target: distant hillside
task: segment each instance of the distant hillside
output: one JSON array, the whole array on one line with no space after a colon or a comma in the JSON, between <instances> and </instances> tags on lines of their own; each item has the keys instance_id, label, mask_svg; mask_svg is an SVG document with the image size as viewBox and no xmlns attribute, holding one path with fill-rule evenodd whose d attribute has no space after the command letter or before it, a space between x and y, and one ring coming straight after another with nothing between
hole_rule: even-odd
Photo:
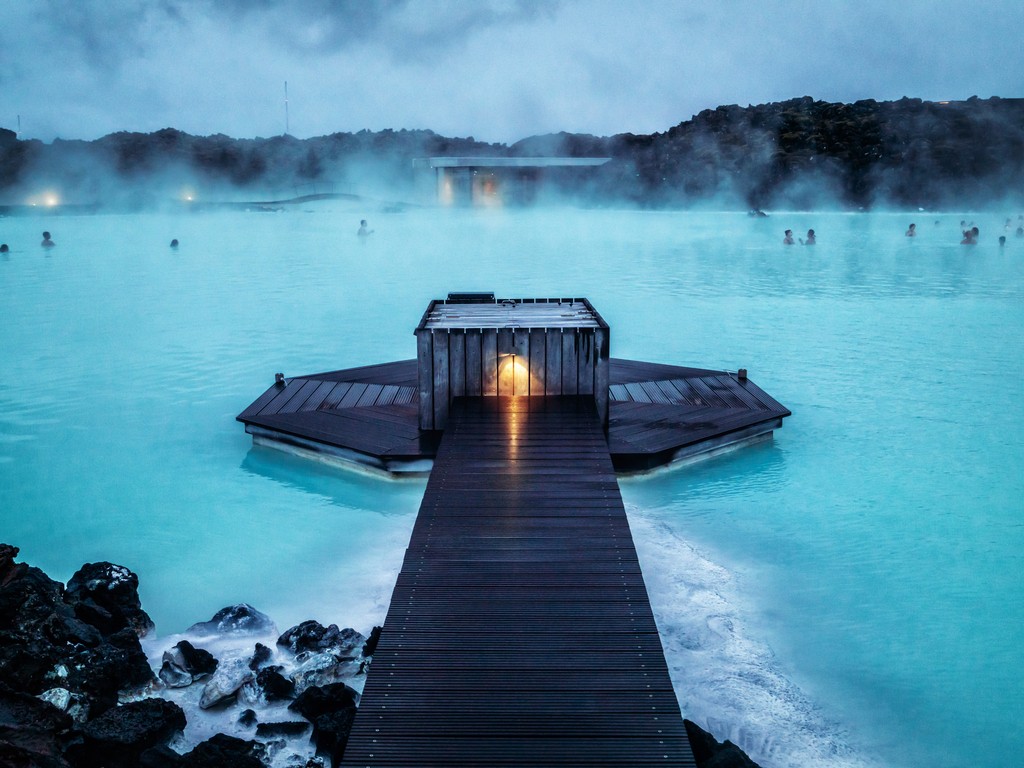
<instances>
[{"instance_id":1,"label":"distant hillside","mask_svg":"<svg viewBox=\"0 0 1024 768\"><path fill-rule=\"evenodd\" d=\"M236 140L222 135L195 137L170 128L148 134L118 132L94 141L19 141L12 132L0 129L0 201L15 202L46 187L60 190L65 199L81 202L116 199L145 203L167 194L167 185L192 184L215 192L248 190L257 195L313 182L389 185L398 194L412 190L412 158L432 156L610 156L614 160L592 173L548 171L548 178L562 193L584 204L633 204L648 207L678 207L710 201L737 208L810 207L832 204L855 208L881 205L936 208L1002 202L1024 203L1024 99L971 99L960 102L938 103L905 98L894 102L829 103L806 98L749 107L727 106L705 111L661 134L601 137L565 133L527 138L510 146L443 137L426 130L340 133L300 141L290 136Z\"/></svg>"}]
</instances>

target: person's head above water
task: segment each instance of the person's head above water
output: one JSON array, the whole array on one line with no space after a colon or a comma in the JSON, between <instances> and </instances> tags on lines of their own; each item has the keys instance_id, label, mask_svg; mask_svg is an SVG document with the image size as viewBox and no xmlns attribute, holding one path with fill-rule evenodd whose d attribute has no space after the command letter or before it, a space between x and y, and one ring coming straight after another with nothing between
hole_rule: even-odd
<instances>
[{"instance_id":1,"label":"person's head above water","mask_svg":"<svg viewBox=\"0 0 1024 768\"><path fill-rule=\"evenodd\" d=\"M0 244L0 253L5 253L9 252L9 248L7 244L5 242L4 244Z\"/></svg>"},{"instance_id":2,"label":"person's head above water","mask_svg":"<svg viewBox=\"0 0 1024 768\"><path fill-rule=\"evenodd\" d=\"M51 239L51 234L47 231L43 231L43 240L41 245L46 246L50 246L55 245Z\"/></svg>"},{"instance_id":3,"label":"person's head above water","mask_svg":"<svg viewBox=\"0 0 1024 768\"><path fill-rule=\"evenodd\" d=\"M1004 246L1006 242L1006 237L1004 236L1000 236L998 241L1000 246Z\"/></svg>"},{"instance_id":4,"label":"person's head above water","mask_svg":"<svg viewBox=\"0 0 1024 768\"><path fill-rule=\"evenodd\" d=\"M170 242L170 247L178 247L179 243L177 239L172 239L171 244Z\"/></svg>"},{"instance_id":5,"label":"person's head above water","mask_svg":"<svg viewBox=\"0 0 1024 768\"><path fill-rule=\"evenodd\" d=\"M360 223L360 225L364 227L367 226L367 220L361 220Z\"/></svg>"},{"instance_id":6,"label":"person's head above water","mask_svg":"<svg viewBox=\"0 0 1024 768\"><path fill-rule=\"evenodd\" d=\"M790 230L786 229L784 234L787 236L791 236L792 234L792 230Z\"/></svg>"}]
</instances>

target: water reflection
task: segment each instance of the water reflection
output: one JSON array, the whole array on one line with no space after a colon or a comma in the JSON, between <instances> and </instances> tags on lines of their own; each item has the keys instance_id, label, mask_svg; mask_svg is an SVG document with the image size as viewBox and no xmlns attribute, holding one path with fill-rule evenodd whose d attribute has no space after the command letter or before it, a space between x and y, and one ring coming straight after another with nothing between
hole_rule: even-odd
<instances>
[{"instance_id":1,"label":"water reflection","mask_svg":"<svg viewBox=\"0 0 1024 768\"><path fill-rule=\"evenodd\" d=\"M427 482L419 478L392 480L305 459L262 446L253 446L247 453L240 466L243 472L270 480L285 487L295 489L347 510L364 510L386 516L406 515L417 511Z\"/></svg>"}]
</instances>

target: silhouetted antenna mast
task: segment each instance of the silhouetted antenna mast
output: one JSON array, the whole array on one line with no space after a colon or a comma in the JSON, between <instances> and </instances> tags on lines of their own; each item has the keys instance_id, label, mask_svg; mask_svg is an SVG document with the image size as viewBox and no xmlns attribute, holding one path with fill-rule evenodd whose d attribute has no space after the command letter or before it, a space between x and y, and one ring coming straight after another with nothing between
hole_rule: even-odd
<instances>
[{"instance_id":1,"label":"silhouetted antenna mast","mask_svg":"<svg viewBox=\"0 0 1024 768\"><path fill-rule=\"evenodd\" d=\"M286 122L286 135L289 134L289 125L288 102L288 93L287 82L286 80L284 85L285 89L285 100Z\"/></svg>"}]
</instances>

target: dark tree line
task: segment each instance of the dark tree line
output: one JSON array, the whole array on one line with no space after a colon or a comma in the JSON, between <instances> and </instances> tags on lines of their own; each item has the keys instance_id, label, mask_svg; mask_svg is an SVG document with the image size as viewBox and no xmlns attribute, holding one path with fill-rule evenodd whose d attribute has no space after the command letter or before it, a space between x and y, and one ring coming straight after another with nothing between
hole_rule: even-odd
<instances>
[{"instance_id":1,"label":"dark tree line","mask_svg":"<svg viewBox=\"0 0 1024 768\"><path fill-rule=\"evenodd\" d=\"M196 183L256 190L282 189L298 183L341 180L355 168L381 176L400 192L413 183L413 158L436 156L605 156L613 159L596 170L548 170L547 178L560 192L585 204L633 204L648 207L678 207L716 199L728 205L764 208L785 206L812 207L830 203L857 208L882 204L928 208L1024 199L1024 99L977 99L943 104L906 98L893 102L832 103L805 98L743 108L735 105L704 111L661 134L600 137L566 133L530 137L509 146L441 136L427 130L339 133L303 140L287 136L238 140L222 135L199 137L168 128L149 134L118 132L94 141L18 141L14 133L0 128L0 196L47 184L73 190L84 203L111 193L111 184L132 190L160 180L188 178Z\"/></svg>"}]
</instances>

